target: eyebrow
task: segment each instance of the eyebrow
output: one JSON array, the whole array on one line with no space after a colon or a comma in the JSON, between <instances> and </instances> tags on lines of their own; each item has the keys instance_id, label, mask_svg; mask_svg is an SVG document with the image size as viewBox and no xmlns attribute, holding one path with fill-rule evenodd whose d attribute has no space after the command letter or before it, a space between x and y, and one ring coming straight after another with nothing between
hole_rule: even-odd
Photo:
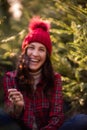
<instances>
[{"instance_id":1,"label":"eyebrow","mask_svg":"<svg viewBox=\"0 0 87 130\"><path fill-rule=\"evenodd\" d=\"M40 46L40 48L47 49L43 46ZM34 46L36 45L29 44L29 46Z\"/></svg>"}]
</instances>

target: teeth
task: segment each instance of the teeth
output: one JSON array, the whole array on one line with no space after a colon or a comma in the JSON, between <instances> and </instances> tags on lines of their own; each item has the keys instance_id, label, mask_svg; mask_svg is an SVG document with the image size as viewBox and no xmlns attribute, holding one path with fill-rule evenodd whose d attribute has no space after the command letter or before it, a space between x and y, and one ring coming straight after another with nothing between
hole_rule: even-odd
<instances>
[{"instance_id":1,"label":"teeth","mask_svg":"<svg viewBox=\"0 0 87 130\"><path fill-rule=\"evenodd\" d=\"M40 60L33 59L29 60L33 62L38 62Z\"/></svg>"}]
</instances>

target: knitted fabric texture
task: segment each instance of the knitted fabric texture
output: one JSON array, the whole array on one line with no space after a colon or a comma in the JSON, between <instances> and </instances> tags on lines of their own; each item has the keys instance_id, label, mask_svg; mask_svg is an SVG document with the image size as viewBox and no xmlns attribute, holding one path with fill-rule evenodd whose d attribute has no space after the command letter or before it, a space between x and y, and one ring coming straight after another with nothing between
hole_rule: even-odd
<instances>
[{"instance_id":1,"label":"knitted fabric texture","mask_svg":"<svg viewBox=\"0 0 87 130\"><path fill-rule=\"evenodd\" d=\"M51 54L52 50L52 45L49 32L50 27L50 23L46 22L48 21L43 20L39 17L35 17L31 19L29 26L29 33L28 33L26 37L25 35L25 37L22 44L22 49L23 51L25 47L29 44L33 42L38 42L43 44L46 48L49 54Z\"/></svg>"}]
</instances>

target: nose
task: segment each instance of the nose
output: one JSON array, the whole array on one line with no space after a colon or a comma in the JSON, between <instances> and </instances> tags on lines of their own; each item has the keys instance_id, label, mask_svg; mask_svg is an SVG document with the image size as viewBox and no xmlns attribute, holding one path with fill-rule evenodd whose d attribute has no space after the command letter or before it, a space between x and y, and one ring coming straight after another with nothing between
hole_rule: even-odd
<instances>
[{"instance_id":1,"label":"nose","mask_svg":"<svg viewBox=\"0 0 87 130\"><path fill-rule=\"evenodd\" d=\"M35 48L32 54L35 56L38 56L39 55L39 51L36 49Z\"/></svg>"}]
</instances>

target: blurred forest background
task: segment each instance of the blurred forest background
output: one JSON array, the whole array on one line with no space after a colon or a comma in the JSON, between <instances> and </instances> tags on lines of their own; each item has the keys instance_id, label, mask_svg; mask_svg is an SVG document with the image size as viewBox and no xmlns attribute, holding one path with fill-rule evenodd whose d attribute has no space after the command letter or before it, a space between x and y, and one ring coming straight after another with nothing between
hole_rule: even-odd
<instances>
[{"instance_id":1,"label":"blurred forest background","mask_svg":"<svg viewBox=\"0 0 87 130\"><path fill-rule=\"evenodd\" d=\"M0 0L0 92L0 103L2 107L3 102L2 79L5 72L10 70L14 70L16 66L16 62L19 54L20 54L21 50L21 46L24 36L27 34L29 21L32 17L38 15L42 17L44 19L46 19L50 21L52 27L50 31L53 47L52 58L52 62L55 69L58 72L62 75L64 101L67 105L65 106L65 110L70 109L65 113L68 115L76 113L81 113L79 112L87 113L87 0Z\"/></svg>"}]
</instances>

